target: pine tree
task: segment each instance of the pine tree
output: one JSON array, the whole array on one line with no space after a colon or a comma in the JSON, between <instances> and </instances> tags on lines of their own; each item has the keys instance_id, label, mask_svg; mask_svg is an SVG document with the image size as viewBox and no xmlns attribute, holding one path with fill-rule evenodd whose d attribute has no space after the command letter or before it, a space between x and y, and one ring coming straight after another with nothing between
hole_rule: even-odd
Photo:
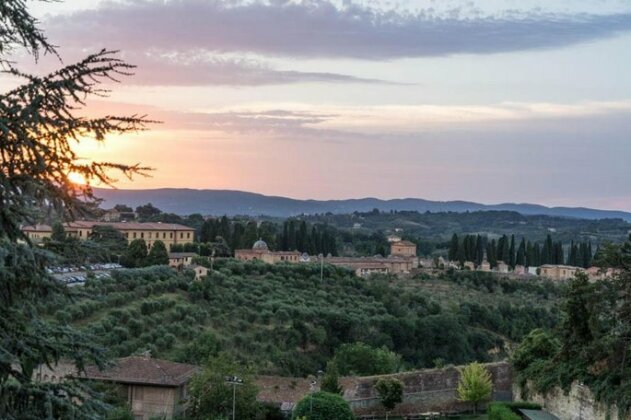
<instances>
[{"instance_id":1,"label":"pine tree","mask_svg":"<svg viewBox=\"0 0 631 420\"><path fill-rule=\"evenodd\" d=\"M103 142L108 133L124 133L142 128L146 121L138 118L109 116L98 118L85 117L85 98L106 94L99 86L100 81L127 75L133 67L119 60L112 52L104 50L46 76L34 77L17 70L6 54L21 47L36 57L41 53L57 54L21 0L3 0L0 4L0 63L7 76L25 83L0 95L0 255L0 388L0 418L14 419L49 418L100 418L105 416L106 408L82 381L67 380L57 383L44 383L33 380L34 369L41 365L55 366L60 359L70 360L81 372L88 362L103 366L103 352L94 345L95 339L67 325L53 321L42 313L43 303L67 301L67 288L49 275L44 268L50 262L47 256L32 245L20 229L21 225L34 223L34 217L41 208L52 212L66 220L89 213L96 208L93 192L89 185L75 186L69 179L69 174L78 173L91 183L111 184L114 180L107 174L111 170L118 170L129 176L146 168L105 162L80 163L72 142L91 137Z\"/></svg>"}]
</instances>

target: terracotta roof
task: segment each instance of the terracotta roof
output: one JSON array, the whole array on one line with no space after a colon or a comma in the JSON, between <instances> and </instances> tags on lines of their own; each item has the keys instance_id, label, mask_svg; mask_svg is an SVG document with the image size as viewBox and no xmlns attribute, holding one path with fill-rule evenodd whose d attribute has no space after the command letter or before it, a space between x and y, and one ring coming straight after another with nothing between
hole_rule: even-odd
<instances>
[{"instance_id":1,"label":"terracotta roof","mask_svg":"<svg viewBox=\"0 0 631 420\"><path fill-rule=\"evenodd\" d=\"M43 232L52 232L52 227L48 225L42 224L35 224L37 225L22 226L22 231Z\"/></svg>"},{"instance_id":2,"label":"terracotta roof","mask_svg":"<svg viewBox=\"0 0 631 420\"><path fill-rule=\"evenodd\" d=\"M168 254L168 258L170 259L181 258L194 257L198 256L198 254L193 252L171 252Z\"/></svg>"},{"instance_id":3,"label":"terracotta roof","mask_svg":"<svg viewBox=\"0 0 631 420\"><path fill-rule=\"evenodd\" d=\"M68 228L91 228L95 226L110 226L118 230L161 230L194 231L194 229L183 225L170 223L150 223L128 222L110 222L88 221L76 221L68 223L64 224Z\"/></svg>"},{"instance_id":4,"label":"terracotta roof","mask_svg":"<svg viewBox=\"0 0 631 420\"><path fill-rule=\"evenodd\" d=\"M155 385L160 386L179 386L187 382L195 374L199 371L199 367L192 365L151 358L152 357L125 357L117 360L114 366L101 371L95 366L90 366L86 368L85 377L89 379L122 383Z\"/></svg>"}]
</instances>

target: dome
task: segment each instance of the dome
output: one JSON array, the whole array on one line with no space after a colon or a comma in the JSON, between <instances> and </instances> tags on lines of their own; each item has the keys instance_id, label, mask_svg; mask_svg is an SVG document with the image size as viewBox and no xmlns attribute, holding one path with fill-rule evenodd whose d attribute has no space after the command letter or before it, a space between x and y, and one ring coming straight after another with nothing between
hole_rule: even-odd
<instances>
[{"instance_id":1,"label":"dome","mask_svg":"<svg viewBox=\"0 0 631 420\"><path fill-rule=\"evenodd\" d=\"M252 249L259 250L268 250L268 245L263 240L259 239L259 240L255 242L252 248Z\"/></svg>"}]
</instances>

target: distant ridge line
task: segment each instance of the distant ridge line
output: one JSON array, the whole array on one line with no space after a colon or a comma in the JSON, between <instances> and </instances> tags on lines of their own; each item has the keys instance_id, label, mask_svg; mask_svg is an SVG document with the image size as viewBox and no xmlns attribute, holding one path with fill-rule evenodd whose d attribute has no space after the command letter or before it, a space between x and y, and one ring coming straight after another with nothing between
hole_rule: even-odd
<instances>
[{"instance_id":1,"label":"distant ridge line","mask_svg":"<svg viewBox=\"0 0 631 420\"><path fill-rule=\"evenodd\" d=\"M234 190L222 190L179 188L168 188L133 190L123 189L95 189L95 194L104 200L102 207L107 208L119 204L126 204L134 207L150 202L163 211L182 215L196 213L204 215L238 215L284 217L296 216L301 214L367 212L376 208L382 211L456 212L477 211L512 211L525 215L541 215L588 219L601 219L610 218L621 219L631 222L631 212L612 210L593 209L584 207L549 207L537 204L519 203L483 204L461 200L447 201L435 201L418 198L380 199L371 197L337 200L294 199L280 196L270 196L257 193Z\"/></svg>"}]
</instances>

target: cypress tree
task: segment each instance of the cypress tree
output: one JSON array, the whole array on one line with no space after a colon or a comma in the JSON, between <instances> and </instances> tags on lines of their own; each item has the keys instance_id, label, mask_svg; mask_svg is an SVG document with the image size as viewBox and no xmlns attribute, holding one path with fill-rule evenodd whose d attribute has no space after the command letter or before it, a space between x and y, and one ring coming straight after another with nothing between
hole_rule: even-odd
<instances>
[{"instance_id":1,"label":"cypress tree","mask_svg":"<svg viewBox=\"0 0 631 420\"><path fill-rule=\"evenodd\" d=\"M452 236L448 252L448 260L453 261L457 260L459 252L459 241L458 236L455 232Z\"/></svg>"},{"instance_id":2,"label":"cypress tree","mask_svg":"<svg viewBox=\"0 0 631 420\"><path fill-rule=\"evenodd\" d=\"M516 254L515 243L515 239L514 235L511 235L511 238L509 250L509 262L508 262L511 267L514 268L516 263Z\"/></svg>"},{"instance_id":3,"label":"cypress tree","mask_svg":"<svg viewBox=\"0 0 631 420\"><path fill-rule=\"evenodd\" d=\"M526 252L527 248L526 245L525 238L522 237L520 244L517 251L516 258L516 265L519 265L526 266Z\"/></svg>"}]
</instances>

